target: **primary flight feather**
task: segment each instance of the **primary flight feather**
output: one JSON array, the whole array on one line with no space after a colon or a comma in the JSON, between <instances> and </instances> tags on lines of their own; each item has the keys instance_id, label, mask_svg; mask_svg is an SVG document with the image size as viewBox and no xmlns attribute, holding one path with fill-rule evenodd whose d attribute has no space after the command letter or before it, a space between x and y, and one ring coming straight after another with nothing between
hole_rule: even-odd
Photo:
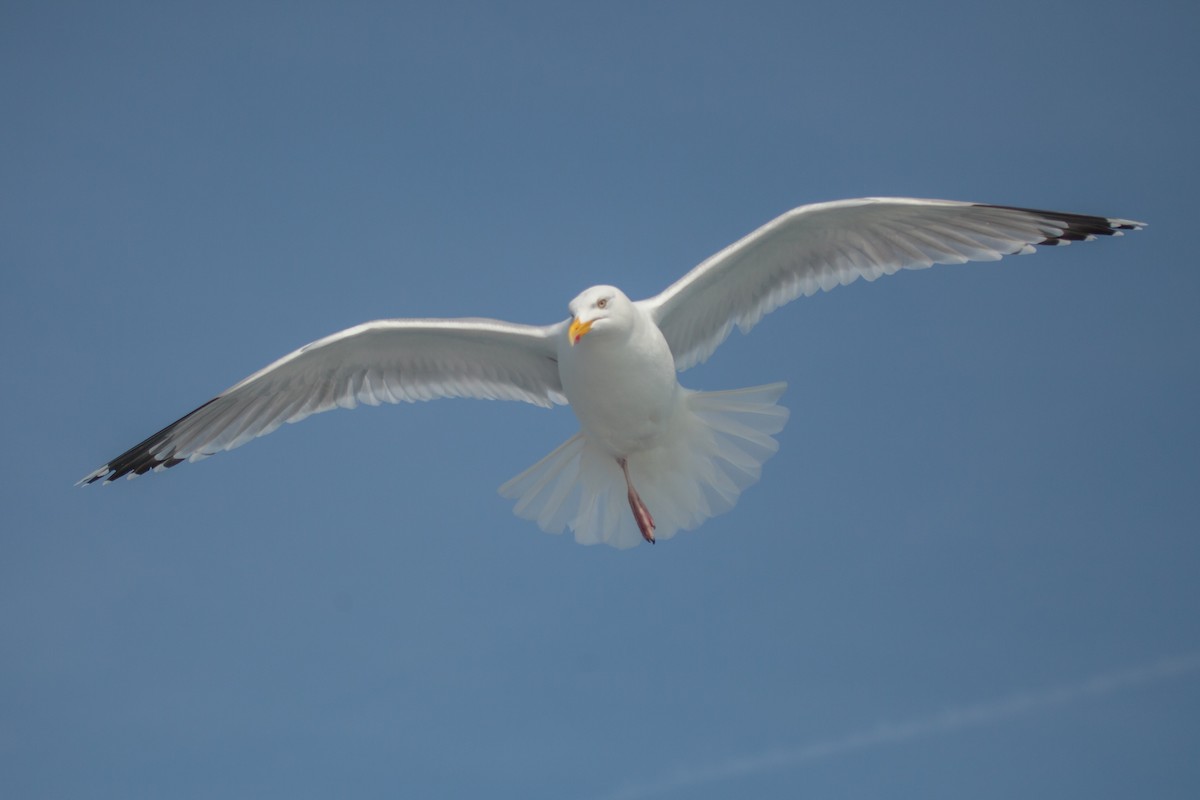
<instances>
[{"instance_id":1,"label":"primary flight feather","mask_svg":"<svg viewBox=\"0 0 1200 800\"><path fill-rule=\"evenodd\" d=\"M635 302L611 285L590 287L569 303L570 319L539 327L486 319L383 320L362 324L313 342L265 367L83 478L81 484L132 477L237 447L282 425L330 409L452 397L520 400L542 406L570 403L581 431L500 489L516 501L514 511L555 534L570 526L578 542L626 547L669 537L731 507L774 451L788 412L777 404L784 383L723 392L696 392L681 387L675 374L707 359L736 326L746 333L768 312L800 296L906 269L1032 253L1035 245L1058 245L1141 229L1144 223L1121 219L952 201L899 198L868 198L806 205L785 213L701 263L657 296Z\"/></svg>"}]
</instances>

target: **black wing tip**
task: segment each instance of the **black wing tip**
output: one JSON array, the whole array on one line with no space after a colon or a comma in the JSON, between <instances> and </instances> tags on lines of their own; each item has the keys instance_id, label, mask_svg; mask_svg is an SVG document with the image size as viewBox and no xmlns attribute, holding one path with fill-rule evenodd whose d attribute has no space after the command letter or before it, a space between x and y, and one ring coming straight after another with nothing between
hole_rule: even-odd
<instances>
[{"instance_id":1,"label":"black wing tip","mask_svg":"<svg viewBox=\"0 0 1200 800\"><path fill-rule=\"evenodd\" d=\"M1124 231L1136 231L1146 227L1146 223L1132 220L1026 208L1001 205L977 204L981 207L1020 212L1038 217L1047 224L1050 230L1045 230L1046 238L1031 243L1040 246L1056 246L1065 245L1075 241L1088 241L1100 236L1122 236Z\"/></svg>"},{"instance_id":2,"label":"black wing tip","mask_svg":"<svg viewBox=\"0 0 1200 800\"><path fill-rule=\"evenodd\" d=\"M136 477L151 471L156 471L173 467L187 459L173 457L161 458L151 454L148 450L136 448L86 476L78 482L75 486L85 486L100 482L105 486L123 477Z\"/></svg>"},{"instance_id":3,"label":"black wing tip","mask_svg":"<svg viewBox=\"0 0 1200 800\"><path fill-rule=\"evenodd\" d=\"M176 457L176 448L168 444L179 425L218 399L214 398L131 448L79 481L75 486L84 486L99 482L106 485L122 477L136 477L151 471L157 471L173 467L187 459L188 454L184 453L182 457Z\"/></svg>"}]
</instances>

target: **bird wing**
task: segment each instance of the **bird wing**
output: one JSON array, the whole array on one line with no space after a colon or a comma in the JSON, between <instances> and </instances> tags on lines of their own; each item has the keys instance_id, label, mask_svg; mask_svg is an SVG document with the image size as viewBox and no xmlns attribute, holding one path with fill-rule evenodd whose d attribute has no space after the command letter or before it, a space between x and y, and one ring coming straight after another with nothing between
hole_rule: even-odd
<instances>
[{"instance_id":1,"label":"bird wing","mask_svg":"<svg viewBox=\"0 0 1200 800\"><path fill-rule=\"evenodd\" d=\"M85 477L79 483L110 482L125 475L132 477L235 448L282 425L335 408L353 408L360 402L373 405L453 397L519 400L547 407L567 402L561 387L554 339L566 323L537 327L483 319L395 319L365 323L310 343L250 376Z\"/></svg>"},{"instance_id":2,"label":"bird wing","mask_svg":"<svg viewBox=\"0 0 1200 800\"><path fill-rule=\"evenodd\" d=\"M904 269L924 268L936 264L999 259L1005 255L1032 253L1035 245L1062 245L1142 228L1144 223L1121 219L952 201L903 198L866 198L805 205L789 211L704 261L660 294L639 302L662 329L680 372L707 359L736 326L745 334L767 313L796 298L850 283L861 277L870 280Z\"/></svg>"}]
</instances>

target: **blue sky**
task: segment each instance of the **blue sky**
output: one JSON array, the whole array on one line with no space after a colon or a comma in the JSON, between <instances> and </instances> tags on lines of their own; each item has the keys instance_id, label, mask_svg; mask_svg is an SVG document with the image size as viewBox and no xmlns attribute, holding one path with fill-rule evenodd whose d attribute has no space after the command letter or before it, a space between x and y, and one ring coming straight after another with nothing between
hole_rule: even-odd
<instances>
[{"instance_id":1,"label":"blue sky","mask_svg":"<svg viewBox=\"0 0 1200 800\"><path fill-rule=\"evenodd\" d=\"M1183 3L1038 2L1001 3L201 4L6 3L0 14L0 249L6 455L0 470L0 794L9 797L209 797L790 798L1196 797L1200 790L1200 536L1200 313L1194 249L1199 11ZM325 414L219 457L105 489L72 487L82 475L266 363L311 340L370 318L463 315L551 323L586 285L611 281L636 298L655 293L710 254L795 204L890 193L1022 205L1148 220L1144 233L1004 261L908 273L795 302L681 378L690 388L723 389L786 380L791 417L778 454L733 511L653 549L583 548L516 518L495 489L575 430L569 410L461 400Z\"/></svg>"}]
</instances>

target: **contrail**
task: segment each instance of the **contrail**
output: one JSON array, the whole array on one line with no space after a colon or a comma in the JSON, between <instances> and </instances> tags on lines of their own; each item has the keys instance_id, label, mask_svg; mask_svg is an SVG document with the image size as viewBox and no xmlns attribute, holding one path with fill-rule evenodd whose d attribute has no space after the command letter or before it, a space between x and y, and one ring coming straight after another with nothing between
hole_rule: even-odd
<instances>
[{"instance_id":1,"label":"contrail","mask_svg":"<svg viewBox=\"0 0 1200 800\"><path fill-rule=\"evenodd\" d=\"M604 796L601 800L638 800L671 793L687 787L801 765L866 749L969 728L983 726L1136 687L1186 675L1200 670L1200 652L1169 658L1121 670L1109 671L1072 684L1030 692L1017 692L998 699L950 708L936 714L897 723L882 722L871 728L842 737L799 746L778 747L756 755L737 757L706 766L680 768L647 782L625 785Z\"/></svg>"}]
</instances>

